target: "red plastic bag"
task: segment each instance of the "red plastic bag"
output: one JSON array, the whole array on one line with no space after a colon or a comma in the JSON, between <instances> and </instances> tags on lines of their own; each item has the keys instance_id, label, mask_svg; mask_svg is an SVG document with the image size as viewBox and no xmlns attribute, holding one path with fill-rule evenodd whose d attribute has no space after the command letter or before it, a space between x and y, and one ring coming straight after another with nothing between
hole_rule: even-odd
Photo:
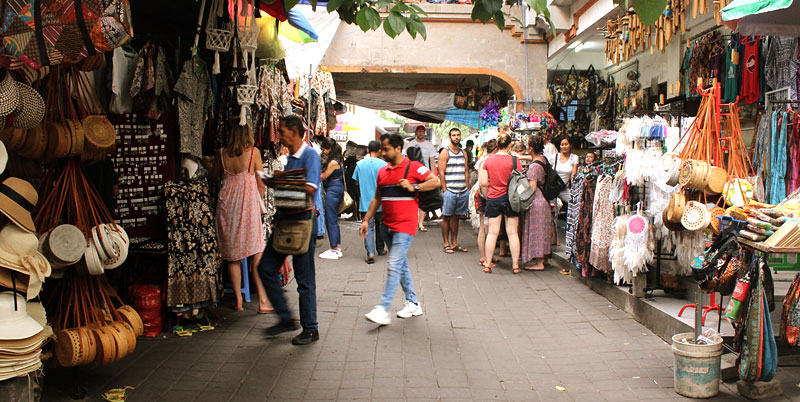
<instances>
[{"instance_id":1,"label":"red plastic bag","mask_svg":"<svg viewBox=\"0 0 800 402\"><path fill-rule=\"evenodd\" d=\"M165 317L164 310L164 305L162 299L162 290L158 286L143 284L136 288L134 292L133 301L134 307L142 319L144 328L142 337L157 337L162 331Z\"/></svg>"}]
</instances>

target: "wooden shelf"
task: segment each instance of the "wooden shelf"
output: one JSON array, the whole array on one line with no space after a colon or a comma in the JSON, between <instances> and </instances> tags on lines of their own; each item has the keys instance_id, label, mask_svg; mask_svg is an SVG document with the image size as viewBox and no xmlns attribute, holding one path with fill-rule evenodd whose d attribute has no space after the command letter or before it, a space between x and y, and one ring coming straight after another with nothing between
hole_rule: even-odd
<instances>
[{"instance_id":1,"label":"wooden shelf","mask_svg":"<svg viewBox=\"0 0 800 402\"><path fill-rule=\"evenodd\" d=\"M773 247L765 245L761 242L755 242L742 238L738 238L739 243L749 246L760 251L771 253L800 253L800 248L792 247Z\"/></svg>"}]
</instances>

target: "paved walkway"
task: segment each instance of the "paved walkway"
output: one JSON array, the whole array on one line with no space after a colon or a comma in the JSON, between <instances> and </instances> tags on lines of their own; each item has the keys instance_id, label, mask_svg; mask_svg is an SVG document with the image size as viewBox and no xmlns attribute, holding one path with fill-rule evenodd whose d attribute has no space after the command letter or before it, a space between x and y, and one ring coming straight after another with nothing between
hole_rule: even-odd
<instances>
[{"instance_id":1,"label":"paved walkway","mask_svg":"<svg viewBox=\"0 0 800 402\"><path fill-rule=\"evenodd\" d=\"M380 298L385 272L383 256L373 266L362 263L365 253L354 222L342 222L345 259L334 261L316 260L321 341L306 347L291 346L289 334L276 339L263 339L262 330L275 322L274 315L257 315L255 301L243 313L232 313L227 300L220 312L226 319L216 324L216 330L181 339L168 333L157 339L140 339L135 354L107 367L83 367L76 372L61 369L47 371L44 401L67 401L74 378L86 385L89 400L99 400L102 391L127 385L137 387L129 392L129 401L171 401L406 400L625 401L683 399L673 391L672 355L668 344L572 277L560 275L556 269L512 275L507 258L491 275L483 273L478 265L473 232L462 225L462 242L471 252L444 255L438 225L416 237L409 254L413 278L426 314L409 320L394 319L390 326L380 328L362 318ZM779 370L786 394L799 401L798 380ZM735 393L735 384L725 384L717 400L743 400ZM294 282L287 293L292 301L297 302ZM399 310L403 299L399 293L392 307ZM327 239L318 242L319 251L326 249Z\"/></svg>"}]
</instances>

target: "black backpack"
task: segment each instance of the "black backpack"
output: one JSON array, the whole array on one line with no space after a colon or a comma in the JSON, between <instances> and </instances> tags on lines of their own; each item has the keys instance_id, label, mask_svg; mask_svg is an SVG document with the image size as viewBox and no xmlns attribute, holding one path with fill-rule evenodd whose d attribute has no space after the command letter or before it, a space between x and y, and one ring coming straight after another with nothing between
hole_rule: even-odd
<instances>
[{"instance_id":1,"label":"black backpack","mask_svg":"<svg viewBox=\"0 0 800 402\"><path fill-rule=\"evenodd\" d=\"M555 199L562 191L566 189L566 185L554 169L550 166L549 162L544 163L544 162L537 160L533 162L542 166L545 171L545 182L541 189L544 197L549 201ZM557 154L555 158L559 158Z\"/></svg>"},{"instance_id":2,"label":"black backpack","mask_svg":"<svg viewBox=\"0 0 800 402\"><path fill-rule=\"evenodd\" d=\"M441 187L437 187L435 190L423 191L418 192L418 205L420 210L427 212L435 211L443 206L443 197ZM405 171L404 179L407 179L408 174L412 161L410 160ZM410 150L414 148L413 147L408 149Z\"/></svg>"}]
</instances>

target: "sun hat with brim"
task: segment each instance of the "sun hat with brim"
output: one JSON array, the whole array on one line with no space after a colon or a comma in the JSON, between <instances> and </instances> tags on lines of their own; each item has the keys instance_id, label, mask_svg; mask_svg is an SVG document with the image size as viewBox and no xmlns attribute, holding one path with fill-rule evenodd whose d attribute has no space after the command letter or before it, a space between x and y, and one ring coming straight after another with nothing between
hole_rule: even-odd
<instances>
[{"instance_id":1,"label":"sun hat with brim","mask_svg":"<svg viewBox=\"0 0 800 402\"><path fill-rule=\"evenodd\" d=\"M7 224L0 232L0 267L7 268L27 276L27 298L32 299L37 296L46 277L50 277L51 267L49 263L46 259L38 250L39 241L35 235L25 231L17 226L12 224Z\"/></svg>"},{"instance_id":2,"label":"sun hat with brim","mask_svg":"<svg viewBox=\"0 0 800 402\"><path fill-rule=\"evenodd\" d=\"M14 177L9 177L0 184L0 211L18 226L30 233L35 232L35 226L32 219L32 213L38 201L38 194L33 186L27 181Z\"/></svg>"},{"instance_id":3,"label":"sun hat with brim","mask_svg":"<svg viewBox=\"0 0 800 402\"><path fill-rule=\"evenodd\" d=\"M116 133L114 127L106 117L98 115L91 115L83 118L83 125L85 138L85 142L96 148L96 149L105 150L112 147L115 143L116 139Z\"/></svg>"},{"instance_id":4,"label":"sun hat with brim","mask_svg":"<svg viewBox=\"0 0 800 402\"><path fill-rule=\"evenodd\" d=\"M40 332L45 328L28 315L26 311L27 304L24 297L14 292L9 291L0 293L0 339L5 340L15 340L29 338Z\"/></svg>"},{"instance_id":5,"label":"sun hat with brim","mask_svg":"<svg viewBox=\"0 0 800 402\"><path fill-rule=\"evenodd\" d=\"M2 174L5 170L6 166L8 162L8 154L5 146L3 142L1 140L0 142L0 174Z\"/></svg>"},{"instance_id":6,"label":"sun hat with brim","mask_svg":"<svg viewBox=\"0 0 800 402\"><path fill-rule=\"evenodd\" d=\"M21 82L15 81L20 94L20 103L15 112L13 127L23 129L29 129L41 124L45 116L46 107L42 96L34 89L30 86Z\"/></svg>"},{"instance_id":7,"label":"sun hat with brim","mask_svg":"<svg viewBox=\"0 0 800 402\"><path fill-rule=\"evenodd\" d=\"M38 348L40 349L45 338L45 329L27 338L10 340L0 340L0 353L11 354L26 354Z\"/></svg>"},{"instance_id":8,"label":"sun hat with brim","mask_svg":"<svg viewBox=\"0 0 800 402\"><path fill-rule=\"evenodd\" d=\"M27 292L28 288L28 283L29 279L27 275L8 269L9 268L0 267L0 285L6 288L11 289L15 289L23 292Z\"/></svg>"},{"instance_id":9,"label":"sun hat with brim","mask_svg":"<svg viewBox=\"0 0 800 402\"><path fill-rule=\"evenodd\" d=\"M0 371L0 381L16 377L25 375L31 372L38 371L42 365L41 356L36 356L23 364L17 365L7 369L5 368Z\"/></svg>"},{"instance_id":10,"label":"sun hat with brim","mask_svg":"<svg viewBox=\"0 0 800 402\"><path fill-rule=\"evenodd\" d=\"M4 77L0 82L0 116L6 116L12 113L20 105L20 94L17 86L9 71L3 69Z\"/></svg>"}]
</instances>

